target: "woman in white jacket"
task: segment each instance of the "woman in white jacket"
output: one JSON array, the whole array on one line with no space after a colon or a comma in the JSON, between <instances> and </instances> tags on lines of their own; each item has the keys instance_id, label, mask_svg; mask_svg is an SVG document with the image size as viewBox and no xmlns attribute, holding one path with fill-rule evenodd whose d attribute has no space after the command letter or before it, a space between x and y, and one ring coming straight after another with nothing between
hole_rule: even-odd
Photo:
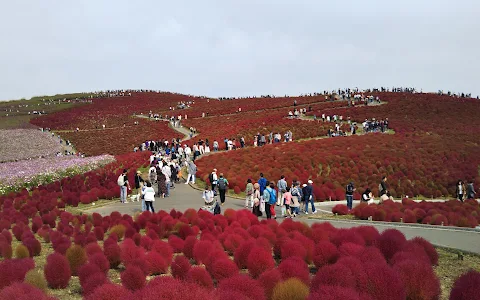
<instances>
[{"instance_id":1,"label":"woman in white jacket","mask_svg":"<svg viewBox=\"0 0 480 300\"><path fill-rule=\"evenodd\" d=\"M147 186L142 192L143 196L144 194L144 199L146 206L146 210L150 210L153 214L155 211L153 205L154 200L155 202L155 191L152 186L150 182L147 182Z\"/></svg>"}]
</instances>

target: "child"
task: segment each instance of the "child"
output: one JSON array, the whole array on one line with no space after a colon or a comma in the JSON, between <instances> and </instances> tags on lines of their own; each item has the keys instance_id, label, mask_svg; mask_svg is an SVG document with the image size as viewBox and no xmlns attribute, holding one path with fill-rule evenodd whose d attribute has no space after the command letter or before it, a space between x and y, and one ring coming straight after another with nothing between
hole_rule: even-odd
<instances>
[{"instance_id":1,"label":"child","mask_svg":"<svg viewBox=\"0 0 480 300\"><path fill-rule=\"evenodd\" d=\"M284 201L284 207L282 207L282 213L285 209L286 211L286 215L289 215L286 217L292 218L294 218L293 217L291 213L290 206L292 199L292 195L290 192L290 187L286 186L286 191L283 195Z\"/></svg>"}]
</instances>

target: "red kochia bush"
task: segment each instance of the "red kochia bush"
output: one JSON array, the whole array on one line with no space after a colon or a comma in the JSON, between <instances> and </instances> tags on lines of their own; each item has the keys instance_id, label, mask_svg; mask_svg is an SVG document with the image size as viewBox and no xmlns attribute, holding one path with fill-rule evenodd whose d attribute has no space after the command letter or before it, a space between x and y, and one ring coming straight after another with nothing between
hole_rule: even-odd
<instances>
[{"instance_id":1,"label":"red kochia bush","mask_svg":"<svg viewBox=\"0 0 480 300\"><path fill-rule=\"evenodd\" d=\"M117 243L112 243L114 244L104 245L104 253L105 255L109 261L110 265L111 268L115 268L120 264L121 260L121 250Z\"/></svg>"},{"instance_id":2,"label":"red kochia bush","mask_svg":"<svg viewBox=\"0 0 480 300\"><path fill-rule=\"evenodd\" d=\"M409 243L414 243L422 246L429 257L432 265L438 265L438 253L432 244L423 238L421 237L416 237L406 242Z\"/></svg>"},{"instance_id":3,"label":"red kochia bush","mask_svg":"<svg viewBox=\"0 0 480 300\"><path fill-rule=\"evenodd\" d=\"M282 276L278 269L273 269L266 271L261 274L258 280L263 287L265 291L265 295L267 299L270 299L272 295L275 285L282 280Z\"/></svg>"},{"instance_id":4,"label":"red kochia bush","mask_svg":"<svg viewBox=\"0 0 480 300\"><path fill-rule=\"evenodd\" d=\"M381 264L364 264L364 270L368 279L367 284L358 286L359 291L370 295L374 299L379 299L402 300L406 299L406 295L405 288L398 272L387 265Z\"/></svg>"},{"instance_id":5,"label":"red kochia bush","mask_svg":"<svg viewBox=\"0 0 480 300\"><path fill-rule=\"evenodd\" d=\"M71 276L71 272L69 263L66 257L56 252L54 252L47 257L47 262L44 268L45 277L50 287L55 289L62 288L66 288L68 285Z\"/></svg>"},{"instance_id":6,"label":"red kochia bush","mask_svg":"<svg viewBox=\"0 0 480 300\"><path fill-rule=\"evenodd\" d=\"M124 287L132 291L142 289L145 285L146 279L143 271L139 268L135 266L129 266L125 271L121 273L121 281Z\"/></svg>"},{"instance_id":7,"label":"red kochia bush","mask_svg":"<svg viewBox=\"0 0 480 300\"><path fill-rule=\"evenodd\" d=\"M321 286L314 292L310 294L307 300L336 300L340 299L357 300L361 299L358 293L354 289L338 286Z\"/></svg>"},{"instance_id":8,"label":"red kochia bush","mask_svg":"<svg viewBox=\"0 0 480 300\"><path fill-rule=\"evenodd\" d=\"M234 256L234 260L237 265L240 269L246 268L247 266L248 261L248 257L251 251L254 247L255 245L255 241L253 240L249 240L240 245L235 251Z\"/></svg>"},{"instance_id":9,"label":"red kochia bush","mask_svg":"<svg viewBox=\"0 0 480 300\"><path fill-rule=\"evenodd\" d=\"M99 268L102 272L106 274L110 268L110 263L106 256L101 252L100 253L96 253L92 255L88 258L89 263L92 263L99 267Z\"/></svg>"},{"instance_id":10,"label":"red kochia bush","mask_svg":"<svg viewBox=\"0 0 480 300\"><path fill-rule=\"evenodd\" d=\"M88 278L92 276L93 274L102 272L98 266L92 263L88 263L81 266L78 271L78 275L80 283L83 286Z\"/></svg>"},{"instance_id":11,"label":"red kochia bush","mask_svg":"<svg viewBox=\"0 0 480 300\"><path fill-rule=\"evenodd\" d=\"M340 215L347 215L349 211L348 207L346 205L342 204L336 204L332 209L332 213Z\"/></svg>"},{"instance_id":12,"label":"red kochia bush","mask_svg":"<svg viewBox=\"0 0 480 300\"><path fill-rule=\"evenodd\" d=\"M82 286L83 294L84 296L89 294L91 293L98 287L109 282L107 278L105 273L101 272L97 272L88 277L84 282Z\"/></svg>"},{"instance_id":13,"label":"red kochia bush","mask_svg":"<svg viewBox=\"0 0 480 300\"><path fill-rule=\"evenodd\" d=\"M195 283L205 288L210 290L214 287L212 278L206 269L202 267L196 266L192 267L192 269L191 267L186 276L186 280L189 282Z\"/></svg>"},{"instance_id":14,"label":"red kochia bush","mask_svg":"<svg viewBox=\"0 0 480 300\"><path fill-rule=\"evenodd\" d=\"M213 261L212 265L211 266L211 276L217 280L223 280L223 279L231 277L237 274L238 274L238 269L235 263L231 260L227 258L220 258L220 259Z\"/></svg>"},{"instance_id":15,"label":"red kochia bush","mask_svg":"<svg viewBox=\"0 0 480 300\"><path fill-rule=\"evenodd\" d=\"M46 295L43 291L29 284L16 282L1 290L0 293L0 299L27 299L44 300L53 299Z\"/></svg>"},{"instance_id":16,"label":"red kochia bush","mask_svg":"<svg viewBox=\"0 0 480 300\"><path fill-rule=\"evenodd\" d=\"M284 259L291 257L298 257L306 261L307 259L307 251L303 245L298 241L288 239L290 240L288 240L281 244L281 258Z\"/></svg>"},{"instance_id":17,"label":"red kochia bush","mask_svg":"<svg viewBox=\"0 0 480 300\"><path fill-rule=\"evenodd\" d=\"M411 260L405 260L395 265L394 267L399 273L406 290L407 299L423 299L427 300L432 299L438 299L441 293L439 280L430 265L421 261Z\"/></svg>"},{"instance_id":18,"label":"red kochia bush","mask_svg":"<svg viewBox=\"0 0 480 300\"><path fill-rule=\"evenodd\" d=\"M21 259L10 259L4 260L0 262L0 290L14 282L23 281L27 272L35 267L35 263L33 259L29 258L25 258Z\"/></svg>"},{"instance_id":19,"label":"red kochia bush","mask_svg":"<svg viewBox=\"0 0 480 300\"><path fill-rule=\"evenodd\" d=\"M183 279L187 276L186 275L191 267L189 261L185 256L179 255L180 256L176 256L174 261L172 262L171 267L172 276L176 278Z\"/></svg>"},{"instance_id":20,"label":"red kochia bush","mask_svg":"<svg viewBox=\"0 0 480 300\"><path fill-rule=\"evenodd\" d=\"M186 257L190 259L193 258L194 258L193 252L195 244L198 242L197 238L194 236L190 236L186 238L185 241L183 252Z\"/></svg>"},{"instance_id":21,"label":"red kochia bush","mask_svg":"<svg viewBox=\"0 0 480 300\"><path fill-rule=\"evenodd\" d=\"M328 241L319 241L315 247L314 251L313 262L317 268L319 268L327 264L330 264L335 263L339 255L337 248L334 244Z\"/></svg>"},{"instance_id":22,"label":"red kochia bush","mask_svg":"<svg viewBox=\"0 0 480 300\"><path fill-rule=\"evenodd\" d=\"M128 265L130 263L134 260L144 256L144 249L140 247L137 247L133 240L128 238L122 242L122 243L120 247L121 249L121 259L124 265Z\"/></svg>"},{"instance_id":23,"label":"red kochia bush","mask_svg":"<svg viewBox=\"0 0 480 300\"><path fill-rule=\"evenodd\" d=\"M403 233L395 229L387 229L379 236L375 242L375 246L381 251L387 260L390 260L396 252L401 250L405 243L406 239Z\"/></svg>"},{"instance_id":24,"label":"red kochia bush","mask_svg":"<svg viewBox=\"0 0 480 300\"><path fill-rule=\"evenodd\" d=\"M480 294L480 272L473 270L471 270L458 278L455 282L451 291L449 299L452 300L464 300L477 299Z\"/></svg>"},{"instance_id":25,"label":"red kochia bush","mask_svg":"<svg viewBox=\"0 0 480 300\"><path fill-rule=\"evenodd\" d=\"M66 252L66 257L70 265L70 268L72 275L76 276L77 274L78 268L82 265L87 262L87 255L85 250L82 246L76 245L72 245Z\"/></svg>"},{"instance_id":26,"label":"red kochia bush","mask_svg":"<svg viewBox=\"0 0 480 300\"><path fill-rule=\"evenodd\" d=\"M165 259L160 253L154 251L150 251L150 252L146 254L145 258L148 268L148 274L153 275L165 274L168 270L169 264Z\"/></svg>"},{"instance_id":27,"label":"red kochia bush","mask_svg":"<svg viewBox=\"0 0 480 300\"><path fill-rule=\"evenodd\" d=\"M221 281L220 282L217 289L219 291L234 291L239 293L244 296L248 299L265 300L265 295L263 287L260 285L259 281L253 279L245 275L237 275Z\"/></svg>"},{"instance_id":28,"label":"red kochia bush","mask_svg":"<svg viewBox=\"0 0 480 300\"><path fill-rule=\"evenodd\" d=\"M311 288L312 291L317 291L323 286L340 286L350 288L355 288L356 283L355 278L350 269L346 266L342 264L337 263L337 264L325 266L318 270L315 276L312 281Z\"/></svg>"},{"instance_id":29,"label":"red kochia bush","mask_svg":"<svg viewBox=\"0 0 480 300\"><path fill-rule=\"evenodd\" d=\"M172 248L175 253L182 253L184 248L185 242L184 240L180 238L175 235L170 235L168 239L168 242Z\"/></svg>"},{"instance_id":30,"label":"red kochia bush","mask_svg":"<svg viewBox=\"0 0 480 300\"><path fill-rule=\"evenodd\" d=\"M199 264L204 263L209 254L209 253L213 251L213 246L212 242L208 241L201 241L203 240L196 242L193 249L193 255L197 264Z\"/></svg>"},{"instance_id":31,"label":"red kochia bush","mask_svg":"<svg viewBox=\"0 0 480 300\"><path fill-rule=\"evenodd\" d=\"M165 276L159 276L149 282L149 284L144 289L134 293L130 299L172 299L181 300L204 299L212 299L210 291L196 284L177 280L173 278Z\"/></svg>"},{"instance_id":32,"label":"red kochia bush","mask_svg":"<svg viewBox=\"0 0 480 300\"><path fill-rule=\"evenodd\" d=\"M168 243L161 240L155 240L150 250L158 252L167 262L171 261L173 256L173 250L171 246Z\"/></svg>"},{"instance_id":33,"label":"red kochia bush","mask_svg":"<svg viewBox=\"0 0 480 300\"><path fill-rule=\"evenodd\" d=\"M248 271L253 278L257 278L260 274L267 270L271 269L275 267L275 262L273 258L272 253L259 246L255 246L249 252L250 254L248 255L247 262Z\"/></svg>"},{"instance_id":34,"label":"red kochia bush","mask_svg":"<svg viewBox=\"0 0 480 300\"><path fill-rule=\"evenodd\" d=\"M85 297L84 299L89 300L111 300L130 299L130 292L122 286L117 284L107 283L97 287L94 291Z\"/></svg>"},{"instance_id":35,"label":"red kochia bush","mask_svg":"<svg viewBox=\"0 0 480 300\"><path fill-rule=\"evenodd\" d=\"M278 269L282 276L283 280L294 277L299 279L308 286L310 285L310 274L307 263L301 259L297 257L292 257L281 261L283 262L278 265Z\"/></svg>"}]
</instances>

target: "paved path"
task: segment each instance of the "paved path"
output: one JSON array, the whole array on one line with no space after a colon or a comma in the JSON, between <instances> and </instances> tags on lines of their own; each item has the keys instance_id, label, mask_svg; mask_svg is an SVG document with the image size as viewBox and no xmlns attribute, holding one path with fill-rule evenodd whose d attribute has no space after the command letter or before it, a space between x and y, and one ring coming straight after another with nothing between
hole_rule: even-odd
<instances>
[{"instance_id":1,"label":"paved path","mask_svg":"<svg viewBox=\"0 0 480 300\"><path fill-rule=\"evenodd\" d=\"M413 225L394 223L384 223L367 221L331 220L309 219L303 215L297 219L310 225L317 222L331 222L335 227L342 228L350 228L363 225L370 225L375 227L380 231L391 228L397 229L404 233L408 239L418 236L422 237L434 244L439 246L453 248L480 254L480 230L464 229L449 227ZM168 212L172 209L183 211L189 208L198 209L203 206L202 192L182 183L175 184L175 188L171 190L171 196L166 198L161 198L157 197L154 206L156 211L164 210ZM91 213L96 212L102 215L109 215L112 211L117 211L123 214L134 214L141 211L141 202L131 202L124 204L115 202L110 205L87 210L86 213ZM227 196L225 205L222 208L222 213L226 208L239 209L244 209L244 201ZM325 202L317 204L317 209L328 211L339 202ZM279 207L276 207L277 217L281 214ZM284 219L279 217L278 222Z\"/></svg>"}]
</instances>

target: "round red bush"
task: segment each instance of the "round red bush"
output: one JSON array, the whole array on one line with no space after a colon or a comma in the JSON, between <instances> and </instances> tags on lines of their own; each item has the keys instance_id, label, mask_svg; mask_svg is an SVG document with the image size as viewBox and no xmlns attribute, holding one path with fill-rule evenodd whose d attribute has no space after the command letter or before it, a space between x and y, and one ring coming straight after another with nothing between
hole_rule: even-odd
<instances>
[{"instance_id":1,"label":"round red bush","mask_svg":"<svg viewBox=\"0 0 480 300\"><path fill-rule=\"evenodd\" d=\"M310 294L307 300L336 300L340 299L357 300L361 299L358 293L353 289L340 286L321 286L315 291ZM367 297L363 299L368 299Z\"/></svg>"},{"instance_id":2,"label":"round red bush","mask_svg":"<svg viewBox=\"0 0 480 300\"><path fill-rule=\"evenodd\" d=\"M160 253L153 251L151 251L146 254L145 258L148 268L148 274L153 275L165 274L168 270L169 264L165 259Z\"/></svg>"},{"instance_id":3,"label":"round red bush","mask_svg":"<svg viewBox=\"0 0 480 300\"><path fill-rule=\"evenodd\" d=\"M171 267L172 276L179 279L183 279L187 276L186 275L191 267L191 265L189 261L185 256L180 255L175 257L174 261L172 262Z\"/></svg>"},{"instance_id":4,"label":"round red bush","mask_svg":"<svg viewBox=\"0 0 480 300\"><path fill-rule=\"evenodd\" d=\"M184 248L185 242L184 240L175 235L170 235L168 239L168 242L172 248L175 253L182 253Z\"/></svg>"},{"instance_id":5,"label":"round red bush","mask_svg":"<svg viewBox=\"0 0 480 300\"><path fill-rule=\"evenodd\" d=\"M451 291L449 299L452 300L466 300L477 299L480 294L480 272L472 270L464 274L458 278L455 282Z\"/></svg>"},{"instance_id":6,"label":"round red bush","mask_svg":"<svg viewBox=\"0 0 480 300\"><path fill-rule=\"evenodd\" d=\"M35 268L35 261L31 258L24 258L22 259L7 259L0 262L0 290L14 282L20 281L20 282L24 280L26 273L30 270Z\"/></svg>"},{"instance_id":7,"label":"round red bush","mask_svg":"<svg viewBox=\"0 0 480 300\"><path fill-rule=\"evenodd\" d=\"M337 248L334 244L328 241L319 241L315 247L314 251L313 262L317 268L319 268L327 264L331 264L335 263L339 255Z\"/></svg>"},{"instance_id":8,"label":"round red bush","mask_svg":"<svg viewBox=\"0 0 480 300\"><path fill-rule=\"evenodd\" d=\"M350 288L355 288L356 281L354 276L352 272L349 268L342 264L336 263L338 264L329 265L325 266L318 270L312 281L311 287L311 291L315 291L319 290L323 286L340 286Z\"/></svg>"},{"instance_id":9,"label":"round red bush","mask_svg":"<svg viewBox=\"0 0 480 300\"><path fill-rule=\"evenodd\" d=\"M292 257L298 257L304 260L305 261L307 261L307 251L303 244L296 240L287 239L285 242L281 244L281 257L282 259L286 259Z\"/></svg>"},{"instance_id":10,"label":"round red bush","mask_svg":"<svg viewBox=\"0 0 480 300\"><path fill-rule=\"evenodd\" d=\"M118 244L116 243L112 243L114 244L104 245L104 253L107 258L108 259L110 264L110 268L116 268L121 262L121 250Z\"/></svg>"},{"instance_id":11,"label":"round red bush","mask_svg":"<svg viewBox=\"0 0 480 300\"><path fill-rule=\"evenodd\" d=\"M111 283L107 283L97 287L92 293L91 293L84 298L86 300L111 300L130 299L130 292L121 285Z\"/></svg>"},{"instance_id":12,"label":"round red bush","mask_svg":"<svg viewBox=\"0 0 480 300\"><path fill-rule=\"evenodd\" d=\"M359 292L370 295L374 299L406 300L406 295L405 288L398 272L387 265L375 264L365 264L364 267L368 284L358 286Z\"/></svg>"},{"instance_id":13,"label":"round red bush","mask_svg":"<svg viewBox=\"0 0 480 300\"><path fill-rule=\"evenodd\" d=\"M259 246L254 246L249 253L247 260L247 265L249 273L253 278L257 278L262 273L266 271L275 267L275 262L273 258L272 253Z\"/></svg>"},{"instance_id":14,"label":"round red bush","mask_svg":"<svg viewBox=\"0 0 480 300\"><path fill-rule=\"evenodd\" d=\"M193 254L194 258L198 265L204 263L208 256L210 252L212 252L214 248L213 244L209 241L205 241L201 240L201 241L196 242L193 249Z\"/></svg>"},{"instance_id":15,"label":"round red bush","mask_svg":"<svg viewBox=\"0 0 480 300\"><path fill-rule=\"evenodd\" d=\"M16 282L6 287L0 291L0 299L29 299L42 300L46 300L53 299L48 296L41 290L29 284L25 283Z\"/></svg>"},{"instance_id":16,"label":"round red bush","mask_svg":"<svg viewBox=\"0 0 480 300\"><path fill-rule=\"evenodd\" d=\"M202 267L197 266L191 267L186 276L186 281L191 282L210 290L214 287L212 278L206 269Z\"/></svg>"},{"instance_id":17,"label":"round red bush","mask_svg":"<svg viewBox=\"0 0 480 300\"><path fill-rule=\"evenodd\" d=\"M97 288L109 282L107 278L105 273L101 272L98 272L91 275L87 278L85 280L81 286L82 286L83 294L85 296L90 294Z\"/></svg>"},{"instance_id":18,"label":"round red bush","mask_svg":"<svg viewBox=\"0 0 480 300\"><path fill-rule=\"evenodd\" d=\"M424 249L426 253L429 257L432 265L438 265L438 253L432 244L423 238L421 237L416 237L408 241L411 243L415 243L421 245Z\"/></svg>"},{"instance_id":19,"label":"round red bush","mask_svg":"<svg viewBox=\"0 0 480 300\"><path fill-rule=\"evenodd\" d=\"M56 289L66 288L67 287L71 277L71 272L69 263L66 257L58 253L54 252L47 257L47 261L44 270L45 277L50 287Z\"/></svg>"},{"instance_id":20,"label":"round red bush","mask_svg":"<svg viewBox=\"0 0 480 300\"><path fill-rule=\"evenodd\" d=\"M223 279L231 277L237 274L238 274L238 268L235 263L231 260L227 258L220 258L220 259L213 261L212 265L211 266L211 274L214 279L219 280L223 280Z\"/></svg>"},{"instance_id":21,"label":"round red bush","mask_svg":"<svg viewBox=\"0 0 480 300\"><path fill-rule=\"evenodd\" d=\"M395 265L394 267L398 272L405 287L407 299L438 299L441 293L439 280L432 269L431 265L421 261L409 260L405 260Z\"/></svg>"},{"instance_id":22,"label":"round red bush","mask_svg":"<svg viewBox=\"0 0 480 300\"><path fill-rule=\"evenodd\" d=\"M246 299L264 300L266 299L263 287L260 285L259 281L253 279L245 275L240 275L240 274L229 278L225 280L221 280L217 288L218 291L234 291L239 293L248 298Z\"/></svg>"},{"instance_id":23,"label":"round red bush","mask_svg":"<svg viewBox=\"0 0 480 300\"><path fill-rule=\"evenodd\" d=\"M102 272L98 266L92 263L88 263L81 266L78 271L78 277L81 285L84 285L87 279L91 276L96 273L102 273Z\"/></svg>"},{"instance_id":24,"label":"round red bush","mask_svg":"<svg viewBox=\"0 0 480 300\"><path fill-rule=\"evenodd\" d=\"M255 241L253 240L249 240L240 245L235 251L234 256L234 260L238 267L241 269L247 268L248 257L251 251L254 247L255 245Z\"/></svg>"},{"instance_id":25,"label":"round red bush","mask_svg":"<svg viewBox=\"0 0 480 300\"><path fill-rule=\"evenodd\" d=\"M99 267L99 268L102 272L106 274L110 268L110 263L106 256L101 252L91 255L88 259L89 263L91 263Z\"/></svg>"},{"instance_id":26,"label":"round red bush","mask_svg":"<svg viewBox=\"0 0 480 300\"><path fill-rule=\"evenodd\" d=\"M126 270L121 273L121 280L122 284L125 288L133 291L141 289L145 286L146 280L144 273L141 269L135 266L129 266Z\"/></svg>"},{"instance_id":27,"label":"round red bush","mask_svg":"<svg viewBox=\"0 0 480 300\"><path fill-rule=\"evenodd\" d=\"M297 257L292 257L281 261L283 262L278 265L278 269L282 276L283 280L294 277L299 279L309 287L310 281L310 274L308 266L305 261Z\"/></svg>"},{"instance_id":28,"label":"round red bush","mask_svg":"<svg viewBox=\"0 0 480 300\"><path fill-rule=\"evenodd\" d=\"M406 241L406 239L403 233L395 229L388 229L384 231L380 235L375 242L375 246L381 251L387 260L390 260L396 252L402 249Z\"/></svg>"},{"instance_id":29,"label":"round red bush","mask_svg":"<svg viewBox=\"0 0 480 300\"><path fill-rule=\"evenodd\" d=\"M197 238L194 236L190 236L186 238L185 241L183 252L186 257L190 259L194 258L193 252L195 244L198 242Z\"/></svg>"},{"instance_id":30,"label":"round red bush","mask_svg":"<svg viewBox=\"0 0 480 300\"><path fill-rule=\"evenodd\" d=\"M332 213L340 215L347 215L349 212L349 210L347 206L343 204L336 204L332 209Z\"/></svg>"},{"instance_id":31,"label":"round red bush","mask_svg":"<svg viewBox=\"0 0 480 300\"><path fill-rule=\"evenodd\" d=\"M144 256L144 250L142 247L138 247L134 242L132 239L127 238L122 242L120 247L121 249L121 259L123 263L125 266L127 265L134 260Z\"/></svg>"},{"instance_id":32,"label":"round red bush","mask_svg":"<svg viewBox=\"0 0 480 300\"><path fill-rule=\"evenodd\" d=\"M265 293L266 300L267 299L271 299L272 294L275 286L278 283L282 280L282 275L279 271L278 269L273 269L265 271L261 274L258 280L259 283L263 286Z\"/></svg>"}]
</instances>

